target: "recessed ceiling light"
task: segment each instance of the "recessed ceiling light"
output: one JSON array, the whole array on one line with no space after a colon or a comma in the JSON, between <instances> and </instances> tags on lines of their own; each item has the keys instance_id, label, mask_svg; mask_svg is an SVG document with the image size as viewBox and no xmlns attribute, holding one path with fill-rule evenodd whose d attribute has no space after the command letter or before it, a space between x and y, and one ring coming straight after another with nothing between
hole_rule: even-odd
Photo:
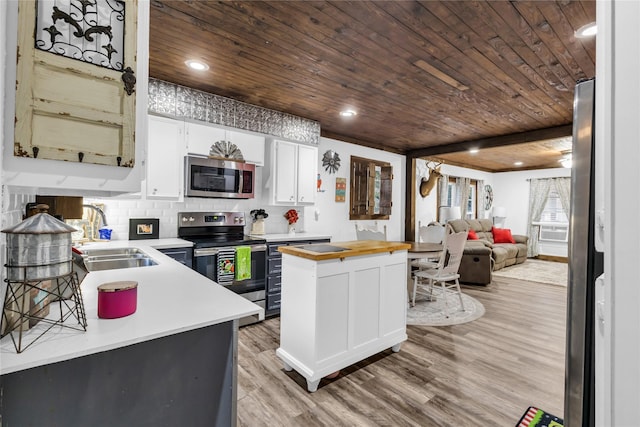
<instances>
[{"instance_id":1,"label":"recessed ceiling light","mask_svg":"<svg viewBox=\"0 0 640 427\"><path fill-rule=\"evenodd\" d=\"M571 168L572 166L572 157L571 153L567 153L569 154L565 154L562 159L559 160L559 161L564 168Z\"/></svg>"},{"instance_id":2,"label":"recessed ceiling light","mask_svg":"<svg viewBox=\"0 0 640 427\"><path fill-rule=\"evenodd\" d=\"M188 60L184 62L188 67L194 70L200 71L204 71L209 69L208 65L200 61L194 60Z\"/></svg>"},{"instance_id":3,"label":"recessed ceiling light","mask_svg":"<svg viewBox=\"0 0 640 427\"><path fill-rule=\"evenodd\" d=\"M521 161L518 161L514 162L514 165L517 166L522 166L523 164L523 162Z\"/></svg>"},{"instance_id":4,"label":"recessed ceiling light","mask_svg":"<svg viewBox=\"0 0 640 427\"><path fill-rule=\"evenodd\" d=\"M341 117L352 117L357 115L357 113L356 111L351 109L346 109L348 110L344 110L339 113Z\"/></svg>"},{"instance_id":5,"label":"recessed ceiling light","mask_svg":"<svg viewBox=\"0 0 640 427\"><path fill-rule=\"evenodd\" d=\"M597 32L597 29L596 22L592 22L590 23L585 25L581 27L577 30L575 32L575 37L580 38L585 38L595 36Z\"/></svg>"},{"instance_id":6,"label":"recessed ceiling light","mask_svg":"<svg viewBox=\"0 0 640 427\"><path fill-rule=\"evenodd\" d=\"M479 150L478 148L471 148L470 150L469 148L469 153L472 154L476 154L480 151Z\"/></svg>"}]
</instances>

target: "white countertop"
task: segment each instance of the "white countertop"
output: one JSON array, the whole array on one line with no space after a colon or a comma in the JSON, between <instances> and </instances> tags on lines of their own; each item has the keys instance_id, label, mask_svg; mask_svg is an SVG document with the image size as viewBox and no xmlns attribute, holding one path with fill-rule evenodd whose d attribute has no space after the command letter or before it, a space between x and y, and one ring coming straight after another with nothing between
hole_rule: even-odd
<instances>
[{"instance_id":1,"label":"white countertop","mask_svg":"<svg viewBox=\"0 0 640 427\"><path fill-rule=\"evenodd\" d=\"M267 242L280 241L310 240L321 239L330 239L333 237L330 235L316 234L313 233L302 232L298 233L290 234L286 233L276 234L252 235L252 237L267 239Z\"/></svg>"},{"instance_id":2,"label":"white countertop","mask_svg":"<svg viewBox=\"0 0 640 427\"><path fill-rule=\"evenodd\" d=\"M232 292L160 252L153 248L189 247L192 243L179 239L159 239L153 240L94 242L83 246L95 248L137 247L152 257L159 264L152 266L91 272L83 280L81 287L88 325L86 332L55 326L18 355L9 335L0 340L0 375L122 347L149 340L220 323L263 312L263 308ZM97 285L118 280L133 280L138 281L137 311L129 316L117 319L98 319L97 314ZM42 327L43 321L30 330L23 332L23 346L32 341L31 334ZM64 324L72 324L71 318Z\"/></svg>"}]
</instances>

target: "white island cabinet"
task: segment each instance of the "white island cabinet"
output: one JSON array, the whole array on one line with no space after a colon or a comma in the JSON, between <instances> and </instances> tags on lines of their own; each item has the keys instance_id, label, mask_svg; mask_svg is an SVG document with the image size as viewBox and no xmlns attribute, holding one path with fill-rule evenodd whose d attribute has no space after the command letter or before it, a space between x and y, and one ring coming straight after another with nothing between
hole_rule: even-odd
<instances>
[{"instance_id":1,"label":"white island cabinet","mask_svg":"<svg viewBox=\"0 0 640 427\"><path fill-rule=\"evenodd\" d=\"M358 241L300 246L280 247L279 251L283 253L282 266L281 341L276 353L284 363L285 370L294 369L307 380L307 387L310 392L316 391L321 378L388 348L396 352L400 350L401 343L406 340L406 288L407 244L395 242L373 241Z\"/></svg>"}]
</instances>

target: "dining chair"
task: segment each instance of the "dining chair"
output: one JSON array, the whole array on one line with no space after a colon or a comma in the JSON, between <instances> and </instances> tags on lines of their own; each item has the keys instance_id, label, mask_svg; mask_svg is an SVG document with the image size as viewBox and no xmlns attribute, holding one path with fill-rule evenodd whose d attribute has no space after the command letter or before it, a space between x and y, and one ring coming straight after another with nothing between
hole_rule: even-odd
<instances>
[{"instance_id":1,"label":"dining chair","mask_svg":"<svg viewBox=\"0 0 640 427\"><path fill-rule=\"evenodd\" d=\"M414 277L412 293L412 306L415 306L415 300L418 286L422 279L427 279L428 291L432 296L435 285L439 283L442 294L445 304L445 316L449 317L447 298L448 289L454 288L458 295L463 312L464 310L464 304L462 299L462 295L459 283L459 275L458 271L462 258L465 244L467 237L466 231L454 233L450 225L447 225L443 243L443 248L436 268L420 270L415 272Z\"/></svg>"},{"instance_id":2,"label":"dining chair","mask_svg":"<svg viewBox=\"0 0 640 427\"><path fill-rule=\"evenodd\" d=\"M418 241L428 243L442 243L445 232L445 226L436 222L431 222L426 226L422 226L420 221L418 221ZM439 259L439 255L418 259L416 259L410 262L411 266L420 269L436 268Z\"/></svg>"},{"instance_id":3,"label":"dining chair","mask_svg":"<svg viewBox=\"0 0 640 427\"><path fill-rule=\"evenodd\" d=\"M357 240L387 240L386 225L384 225L382 232L376 229L368 228L360 228L357 223L355 224Z\"/></svg>"}]
</instances>

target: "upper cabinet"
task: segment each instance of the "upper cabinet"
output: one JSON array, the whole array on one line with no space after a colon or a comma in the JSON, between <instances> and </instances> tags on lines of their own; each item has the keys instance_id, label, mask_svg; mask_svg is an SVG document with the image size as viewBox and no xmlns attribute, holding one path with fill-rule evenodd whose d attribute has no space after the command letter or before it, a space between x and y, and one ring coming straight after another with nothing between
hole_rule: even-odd
<instances>
[{"instance_id":1,"label":"upper cabinet","mask_svg":"<svg viewBox=\"0 0 640 427\"><path fill-rule=\"evenodd\" d=\"M317 147L304 145L280 140L275 140L270 143L268 152L267 171L263 177L265 181L265 192L268 203L276 205L307 205L315 203L316 193L318 152Z\"/></svg>"},{"instance_id":2,"label":"upper cabinet","mask_svg":"<svg viewBox=\"0 0 640 427\"><path fill-rule=\"evenodd\" d=\"M149 2L128 1L59 2L37 1L7 2L7 54L6 81L15 81L15 92L7 90L6 105L15 117L15 127L4 130L3 184L8 186L29 187L52 194L77 194L105 196L139 192L141 187L147 124L145 119L136 121L136 117L145 118L148 101L148 60ZM136 144L135 137L142 143Z\"/></svg>"},{"instance_id":3,"label":"upper cabinet","mask_svg":"<svg viewBox=\"0 0 640 427\"><path fill-rule=\"evenodd\" d=\"M146 195L148 199L160 199L183 200L183 184L184 130L184 121L149 115L148 120L149 135L147 144Z\"/></svg>"},{"instance_id":4,"label":"upper cabinet","mask_svg":"<svg viewBox=\"0 0 640 427\"><path fill-rule=\"evenodd\" d=\"M208 156L212 145L219 141L228 141L236 145L241 152L245 161L260 166L264 166L265 150L265 138L261 135L205 124L190 122L186 122L186 135L187 153Z\"/></svg>"},{"instance_id":5,"label":"upper cabinet","mask_svg":"<svg viewBox=\"0 0 640 427\"><path fill-rule=\"evenodd\" d=\"M14 150L14 156L119 166L132 168L135 162L136 46L137 0L122 2L110 2L103 0L83 3L80 9L72 2L65 4L40 0L18 2L18 45Z\"/></svg>"}]
</instances>

